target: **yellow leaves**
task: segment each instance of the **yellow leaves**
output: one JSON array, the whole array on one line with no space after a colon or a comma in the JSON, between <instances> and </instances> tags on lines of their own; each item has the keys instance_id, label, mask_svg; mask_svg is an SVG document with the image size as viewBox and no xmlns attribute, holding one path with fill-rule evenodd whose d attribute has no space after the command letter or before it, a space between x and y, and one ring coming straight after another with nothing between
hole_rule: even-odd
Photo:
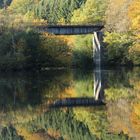
<instances>
[{"instance_id":1,"label":"yellow leaves","mask_svg":"<svg viewBox=\"0 0 140 140\"><path fill-rule=\"evenodd\" d=\"M75 36L59 36L59 38L63 40L68 46L73 47L75 39Z\"/></svg>"},{"instance_id":2,"label":"yellow leaves","mask_svg":"<svg viewBox=\"0 0 140 140\"><path fill-rule=\"evenodd\" d=\"M84 6L81 7L81 8L74 11L73 16L71 20L71 22L76 23L94 23L98 22L103 21L103 18L104 12L103 12L105 8L105 1L103 0L97 0L99 1L93 0L87 0Z\"/></svg>"},{"instance_id":3,"label":"yellow leaves","mask_svg":"<svg viewBox=\"0 0 140 140\"><path fill-rule=\"evenodd\" d=\"M137 131L135 132L140 133L140 103L135 103L133 106L133 110L131 114L131 121L133 125L133 128Z\"/></svg>"},{"instance_id":4,"label":"yellow leaves","mask_svg":"<svg viewBox=\"0 0 140 140\"><path fill-rule=\"evenodd\" d=\"M128 14L132 25L132 29L137 30L139 30L140 32L140 1L138 0L133 0L129 8L129 10Z\"/></svg>"},{"instance_id":5,"label":"yellow leaves","mask_svg":"<svg viewBox=\"0 0 140 140\"><path fill-rule=\"evenodd\" d=\"M17 7L19 10L19 8L23 6L21 5L25 5L25 0L13 0L9 8L11 10L15 10L16 9L17 11Z\"/></svg>"},{"instance_id":6,"label":"yellow leaves","mask_svg":"<svg viewBox=\"0 0 140 140\"><path fill-rule=\"evenodd\" d=\"M139 77L135 76L132 76L129 80L130 85L133 86L133 91L132 92L133 94L136 98L138 101L140 98L140 87L139 89L140 85L140 82ZM138 73L139 71L139 69L135 68L133 71L133 73Z\"/></svg>"},{"instance_id":7,"label":"yellow leaves","mask_svg":"<svg viewBox=\"0 0 140 140\"><path fill-rule=\"evenodd\" d=\"M75 10L73 14L73 16L71 20L72 23L77 23L81 22L82 23L86 21L86 17L82 12L84 11L80 9L77 10ZM82 13L82 14L81 15L81 13Z\"/></svg>"},{"instance_id":8,"label":"yellow leaves","mask_svg":"<svg viewBox=\"0 0 140 140\"><path fill-rule=\"evenodd\" d=\"M66 19L62 18L58 21L59 24L64 25L65 24L65 20Z\"/></svg>"},{"instance_id":9,"label":"yellow leaves","mask_svg":"<svg viewBox=\"0 0 140 140\"><path fill-rule=\"evenodd\" d=\"M31 0L13 0L11 4L8 9L8 11L10 11L15 15L13 16L20 15L21 17L24 21L25 22L33 21L35 18L35 14L33 8L33 4L37 3L37 1Z\"/></svg>"},{"instance_id":10,"label":"yellow leaves","mask_svg":"<svg viewBox=\"0 0 140 140\"><path fill-rule=\"evenodd\" d=\"M133 105L135 114L139 117L140 120L140 103L137 103ZM140 122L139 121L139 123L140 123Z\"/></svg>"},{"instance_id":11,"label":"yellow leaves","mask_svg":"<svg viewBox=\"0 0 140 140\"><path fill-rule=\"evenodd\" d=\"M104 42L110 44L126 44L132 41L131 40L131 39L128 34L123 33L119 33L113 32L112 33L106 32L105 35Z\"/></svg>"},{"instance_id":12,"label":"yellow leaves","mask_svg":"<svg viewBox=\"0 0 140 140\"><path fill-rule=\"evenodd\" d=\"M133 52L137 53L140 53L140 44L135 44L134 46L129 49L129 53L135 53Z\"/></svg>"},{"instance_id":13,"label":"yellow leaves","mask_svg":"<svg viewBox=\"0 0 140 140\"><path fill-rule=\"evenodd\" d=\"M29 132L24 128L18 128L18 134L22 136L24 136L25 140L45 140L45 138L41 137L39 134L35 133L33 134Z\"/></svg>"},{"instance_id":14,"label":"yellow leaves","mask_svg":"<svg viewBox=\"0 0 140 140\"><path fill-rule=\"evenodd\" d=\"M105 91L106 100L110 101L110 100L114 101L124 98L128 98L130 95L130 90L126 88L122 88L118 89L119 88L112 88L114 87L107 89Z\"/></svg>"},{"instance_id":15,"label":"yellow leaves","mask_svg":"<svg viewBox=\"0 0 140 140\"><path fill-rule=\"evenodd\" d=\"M76 90L75 92L74 88L70 87L72 88L69 88L65 89L65 93L67 94L64 94L68 97L76 97Z\"/></svg>"}]
</instances>

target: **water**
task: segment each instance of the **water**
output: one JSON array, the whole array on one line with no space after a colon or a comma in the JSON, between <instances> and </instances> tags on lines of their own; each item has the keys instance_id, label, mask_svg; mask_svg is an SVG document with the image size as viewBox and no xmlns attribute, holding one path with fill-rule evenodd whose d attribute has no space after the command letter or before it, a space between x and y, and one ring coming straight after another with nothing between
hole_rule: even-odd
<instances>
[{"instance_id":1,"label":"water","mask_svg":"<svg viewBox=\"0 0 140 140\"><path fill-rule=\"evenodd\" d=\"M0 76L0 139L7 140L11 138L14 140L20 140L24 139L31 140L80 140L92 140L96 139L107 140L123 140L134 139L139 140L140 138L140 68L135 68L133 69L121 69L101 70L100 77L98 78L98 72L91 70L84 71L74 70L58 70L34 73L1 73ZM100 81L101 81L101 86L99 95L95 95L95 91L94 87L95 83L95 79Z\"/></svg>"}]
</instances>

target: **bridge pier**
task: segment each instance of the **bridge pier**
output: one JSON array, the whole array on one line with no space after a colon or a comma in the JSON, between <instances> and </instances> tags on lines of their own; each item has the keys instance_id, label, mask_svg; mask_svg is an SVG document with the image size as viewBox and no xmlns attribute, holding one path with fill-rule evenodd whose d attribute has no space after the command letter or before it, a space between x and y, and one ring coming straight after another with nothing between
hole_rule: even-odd
<instances>
[{"instance_id":1,"label":"bridge pier","mask_svg":"<svg viewBox=\"0 0 140 140\"><path fill-rule=\"evenodd\" d=\"M102 60L101 62L102 58L102 47L103 37L103 33L100 31L96 32L94 32L93 35L93 61L94 59L95 68L100 68L101 66L101 64Z\"/></svg>"},{"instance_id":2,"label":"bridge pier","mask_svg":"<svg viewBox=\"0 0 140 140\"><path fill-rule=\"evenodd\" d=\"M96 101L99 100L103 100L104 98L104 87L102 75L101 69L95 69L94 74L94 94L93 92L94 96L94 97Z\"/></svg>"},{"instance_id":3,"label":"bridge pier","mask_svg":"<svg viewBox=\"0 0 140 140\"><path fill-rule=\"evenodd\" d=\"M94 96L95 100L102 100L104 92L103 86L102 83L103 82L102 79L101 67L102 61L102 46L103 34L100 30L99 32L94 32L93 37L93 58L95 66L94 77Z\"/></svg>"}]
</instances>

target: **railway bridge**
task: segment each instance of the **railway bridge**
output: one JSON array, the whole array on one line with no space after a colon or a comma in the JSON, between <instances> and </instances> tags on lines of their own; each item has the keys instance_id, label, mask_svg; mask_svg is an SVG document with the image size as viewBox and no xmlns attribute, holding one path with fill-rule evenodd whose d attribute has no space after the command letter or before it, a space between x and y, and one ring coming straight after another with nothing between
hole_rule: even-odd
<instances>
[{"instance_id":1,"label":"railway bridge","mask_svg":"<svg viewBox=\"0 0 140 140\"><path fill-rule=\"evenodd\" d=\"M102 83L101 68L100 70L101 65L102 45L103 36L102 29L105 27L102 25L98 25L100 24L95 25L91 25L91 24L89 25L42 25L36 26L37 30L42 33L43 32L47 32L51 34L60 35L79 35L92 34L93 36L93 41L92 39L93 45L93 56L95 65L94 78L94 86L93 97L91 98L71 98L56 100L58 101L54 102L53 106L71 106L94 105L99 105L103 104L103 96L104 92Z\"/></svg>"}]
</instances>

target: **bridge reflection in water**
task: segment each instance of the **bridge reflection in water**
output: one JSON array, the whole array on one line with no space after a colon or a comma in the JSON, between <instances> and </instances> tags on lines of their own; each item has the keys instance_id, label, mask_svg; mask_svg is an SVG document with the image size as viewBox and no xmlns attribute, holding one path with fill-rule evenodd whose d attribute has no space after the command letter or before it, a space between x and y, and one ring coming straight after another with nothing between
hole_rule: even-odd
<instances>
[{"instance_id":1,"label":"bridge reflection in water","mask_svg":"<svg viewBox=\"0 0 140 140\"><path fill-rule=\"evenodd\" d=\"M76 106L98 106L106 104L104 102L104 89L102 75L101 70L101 66L102 50L102 44L103 36L102 32L98 31L99 32L95 31L97 32L94 31L93 38L93 56L95 64L94 79L94 86L93 97L91 98L87 97L89 98L84 97L86 98L70 98L60 99L56 101L52 104L49 106L54 107L62 107L73 106L71 107ZM96 27L92 27L93 30Z\"/></svg>"},{"instance_id":2,"label":"bridge reflection in water","mask_svg":"<svg viewBox=\"0 0 140 140\"><path fill-rule=\"evenodd\" d=\"M102 74L100 69L98 70L97 68L94 72L94 84L93 97L84 97L70 98L66 98L58 99L49 105L49 107L74 107L78 106L76 107L82 106L80 107L85 106L83 107L90 106L98 106L105 105L104 98L104 88L102 78Z\"/></svg>"}]
</instances>

